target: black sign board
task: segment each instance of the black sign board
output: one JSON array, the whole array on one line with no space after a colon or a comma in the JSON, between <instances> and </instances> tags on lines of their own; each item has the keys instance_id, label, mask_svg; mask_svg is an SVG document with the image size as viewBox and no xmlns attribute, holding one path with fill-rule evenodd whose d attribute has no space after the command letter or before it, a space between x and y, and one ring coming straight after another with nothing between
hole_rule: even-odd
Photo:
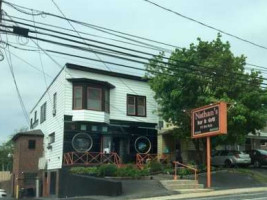
<instances>
[{"instance_id":1,"label":"black sign board","mask_svg":"<svg viewBox=\"0 0 267 200\"><path fill-rule=\"evenodd\" d=\"M194 113L194 133L192 134L196 135L211 132L218 131L219 129L219 105L216 106L202 110L200 110Z\"/></svg>"}]
</instances>

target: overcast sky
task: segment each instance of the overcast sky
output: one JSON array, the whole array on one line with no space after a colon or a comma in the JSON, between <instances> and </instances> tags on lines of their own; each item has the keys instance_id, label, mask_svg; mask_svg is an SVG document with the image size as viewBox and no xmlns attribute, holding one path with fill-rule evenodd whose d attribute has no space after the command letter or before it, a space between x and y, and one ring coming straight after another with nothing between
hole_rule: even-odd
<instances>
[{"instance_id":1,"label":"overcast sky","mask_svg":"<svg viewBox=\"0 0 267 200\"><path fill-rule=\"evenodd\" d=\"M216 37L217 32L185 19L156 7L142 0L77 0L73 1L59 0L55 1L67 17L100 26L172 44L181 47L188 47L190 43L196 42L196 37L211 41ZM266 35L267 31L267 0L260 0L254 1L248 0L219 0L205 0L201 1L193 0L152 0L161 5L220 29L263 46L267 46L267 39ZM47 87L45 81L49 84L61 68L48 58L44 53L28 52L10 48L14 70L19 89L28 114ZM22 112L13 81L7 62L6 57L0 64L1 71L0 76L0 142L6 141L15 130L27 126L26 121ZM267 67L267 50L256 47L225 35L223 35L223 40L228 40L235 55L239 55L243 54L247 56L247 62ZM54 5L51 0L7 0L9 2L30 8L41 10L59 15L61 15ZM23 14L3 4L3 8L9 15L65 27L71 29L70 25L67 22L47 16L38 16L34 17ZM51 54L56 61L63 67L65 63L70 62L104 69L104 66L100 63L95 63ZM2 40L10 42L17 46L25 48L33 48L34 43L21 38L1 34ZM88 28L75 25L75 29L93 34L102 35L100 33ZM40 47L61 50L63 49L39 42ZM45 73L50 74L45 80L42 72L41 61L43 64ZM39 69L39 72L21 60L23 59L35 67ZM129 72L129 70L119 69L120 71ZM3 48L0 52L4 53ZM14 54L20 58L15 57ZM104 36L110 36L102 34Z\"/></svg>"}]
</instances>

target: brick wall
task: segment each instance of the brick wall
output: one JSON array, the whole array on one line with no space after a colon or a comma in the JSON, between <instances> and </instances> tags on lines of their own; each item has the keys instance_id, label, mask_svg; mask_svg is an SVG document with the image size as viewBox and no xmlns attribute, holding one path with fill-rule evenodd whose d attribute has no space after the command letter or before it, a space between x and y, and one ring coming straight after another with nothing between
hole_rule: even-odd
<instances>
[{"instance_id":1,"label":"brick wall","mask_svg":"<svg viewBox=\"0 0 267 200\"><path fill-rule=\"evenodd\" d=\"M28 177L32 177L33 173L38 173L38 162L43 153L43 137L39 136L21 136L16 139L15 144L14 156L13 165L13 171L15 186L19 183L20 188L24 188L31 187L34 185L34 180L28 180L30 179L35 179L35 175L33 178ZM30 150L29 145L29 140L35 141L35 148Z\"/></svg>"}]
</instances>

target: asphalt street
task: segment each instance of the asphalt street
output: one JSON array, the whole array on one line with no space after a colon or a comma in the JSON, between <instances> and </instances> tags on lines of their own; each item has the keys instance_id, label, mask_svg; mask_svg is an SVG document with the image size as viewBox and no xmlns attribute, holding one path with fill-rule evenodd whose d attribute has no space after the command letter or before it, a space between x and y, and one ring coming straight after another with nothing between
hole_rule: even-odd
<instances>
[{"instance_id":1,"label":"asphalt street","mask_svg":"<svg viewBox=\"0 0 267 200\"><path fill-rule=\"evenodd\" d=\"M267 191L265 192L249 193L238 194L228 195L216 196L210 197L196 198L192 198L189 200L266 200L267 198Z\"/></svg>"}]
</instances>

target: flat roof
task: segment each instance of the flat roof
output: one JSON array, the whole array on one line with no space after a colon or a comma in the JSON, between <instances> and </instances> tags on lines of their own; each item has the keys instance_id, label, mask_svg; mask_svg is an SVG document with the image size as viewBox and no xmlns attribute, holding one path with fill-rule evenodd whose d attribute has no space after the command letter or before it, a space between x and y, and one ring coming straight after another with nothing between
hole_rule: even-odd
<instances>
[{"instance_id":1,"label":"flat roof","mask_svg":"<svg viewBox=\"0 0 267 200\"><path fill-rule=\"evenodd\" d=\"M39 129L35 129L37 130L33 130L22 132L20 132L14 135L12 138L13 141L16 141L19 137L24 136L32 136L43 137L44 135L42 131Z\"/></svg>"},{"instance_id":2,"label":"flat roof","mask_svg":"<svg viewBox=\"0 0 267 200\"><path fill-rule=\"evenodd\" d=\"M68 63L66 63L66 67L70 69L79 70L87 72L95 73L100 74L116 77L128 79L139 81L147 82L149 80L145 78L144 77L132 75L116 72L104 70L94 68L90 67L84 66Z\"/></svg>"}]
</instances>

